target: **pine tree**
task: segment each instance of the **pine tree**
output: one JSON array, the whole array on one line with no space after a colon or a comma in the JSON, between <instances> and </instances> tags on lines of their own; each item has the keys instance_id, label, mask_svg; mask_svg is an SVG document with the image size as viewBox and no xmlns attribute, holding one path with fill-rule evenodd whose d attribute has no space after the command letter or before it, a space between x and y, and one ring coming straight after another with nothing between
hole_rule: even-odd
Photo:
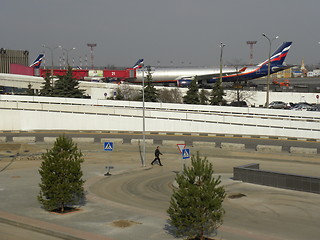
<instances>
[{"instance_id":1,"label":"pine tree","mask_svg":"<svg viewBox=\"0 0 320 240\"><path fill-rule=\"evenodd\" d=\"M79 87L79 83L72 75L72 68L68 66L68 72L67 70L66 75L60 76L57 77L59 78L55 83L55 84L53 88L52 96L57 97L66 97L79 98L83 98L84 96L84 90L80 90Z\"/></svg>"},{"instance_id":2,"label":"pine tree","mask_svg":"<svg viewBox=\"0 0 320 240\"><path fill-rule=\"evenodd\" d=\"M183 102L186 104L199 104L200 102L199 98L199 94L198 92L199 90L197 82L197 75L191 82L188 88L188 90L186 94L183 98Z\"/></svg>"},{"instance_id":3,"label":"pine tree","mask_svg":"<svg viewBox=\"0 0 320 240\"><path fill-rule=\"evenodd\" d=\"M213 165L207 161L207 158L201 159L198 151L196 156L193 155L191 159L191 167L184 167L182 174L177 174L175 179L179 187L175 189L171 197L169 209L167 211L170 217L170 222L176 229L176 234L179 236L187 236L188 238L199 239L203 240L205 234L209 234L215 231L223 222L224 209L221 207L226 194L224 188L218 185L221 183L219 176L216 180L213 176Z\"/></svg>"},{"instance_id":4,"label":"pine tree","mask_svg":"<svg viewBox=\"0 0 320 240\"><path fill-rule=\"evenodd\" d=\"M60 210L64 212L65 208L80 204L84 197L84 190L83 185L85 181L81 179L83 175L80 164L84 161L82 152L78 150L77 145L70 139L62 135L56 139L53 148L42 155L42 162L38 173L41 175L40 192L38 196L38 200L47 211Z\"/></svg>"},{"instance_id":5,"label":"pine tree","mask_svg":"<svg viewBox=\"0 0 320 240\"><path fill-rule=\"evenodd\" d=\"M145 102L157 102L157 98L158 94L157 90L154 86L152 82L152 78L151 67L149 66L145 67L147 68L146 83L144 89L144 96ZM140 100L142 100L142 90L141 93Z\"/></svg>"},{"instance_id":6,"label":"pine tree","mask_svg":"<svg viewBox=\"0 0 320 240\"><path fill-rule=\"evenodd\" d=\"M206 105L208 100L207 96L206 95L206 91L202 88L199 95L199 100L201 105Z\"/></svg>"},{"instance_id":7,"label":"pine tree","mask_svg":"<svg viewBox=\"0 0 320 240\"><path fill-rule=\"evenodd\" d=\"M26 93L26 94L30 96L34 96L35 94L35 92L33 88L32 87L31 83L29 83L28 86Z\"/></svg>"},{"instance_id":8,"label":"pine tree","mask_svg":"<svg viewBox=\"0 0 320 240\"><path fill-rule=\"evenodd\" d=\"M223 96L225 96L224 90L220 82L221 81L216 81L216 82L213 86L213 87L210 98L210 104L213 105L222 105L225 103L225 99L224 101Z\"/></svg>"},{"instance_id":9,"label":"pine tree","mask_svg":"<svg viewBox=\"0 0 320 240\"><path fill-rule=\"evenodd\" d=\"M42 87L40 91L40 95L43 96L51 96L52 94L53 89L51 81L52 77L51 78L49 73L48 72L44 78L45 82L44 82Z\"/></svg>"}]
</instances>

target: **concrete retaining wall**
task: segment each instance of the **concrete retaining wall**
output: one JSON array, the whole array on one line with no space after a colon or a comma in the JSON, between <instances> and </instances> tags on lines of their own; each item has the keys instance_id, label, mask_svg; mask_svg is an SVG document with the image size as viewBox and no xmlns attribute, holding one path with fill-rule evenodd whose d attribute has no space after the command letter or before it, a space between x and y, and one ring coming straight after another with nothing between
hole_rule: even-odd
<instances>
[{"instance_id":1,"label":"concrete retaining wall","mask_svg":"<svg viewBox=\"0 0 320 240\"><path fill-rule=\"evenodd\" d=\"M282 173L279 172L265 171L259 169L259 164L249 164L244 166L234 167L233 178L235 180L256 184L269 186L273 187L282 188L300 191L310 192L320 194L320 178L298 175Z\"/></svg>"},{"instance_id":2,"label":"concrete retaining wall","mask_svg":"<svg viewBox=\"0 0 320 240\"><path fill-rule=\"evenodd\" d=\"M282 146L265 145L257 145L256 151L257 150L259 152L281 152L282 150Z\"/></svg>"},{"instance_id":3,"label":"concrete retaining wall","mask_svg":"<svg viewBox=\"0 0 320 240\"><path fill-rule=\"evenodd\" d=\"M317 154L317 149L315 148L308 148L294 147L290 147L290 153L299 154Z\"/></svg>"}]
</instances>

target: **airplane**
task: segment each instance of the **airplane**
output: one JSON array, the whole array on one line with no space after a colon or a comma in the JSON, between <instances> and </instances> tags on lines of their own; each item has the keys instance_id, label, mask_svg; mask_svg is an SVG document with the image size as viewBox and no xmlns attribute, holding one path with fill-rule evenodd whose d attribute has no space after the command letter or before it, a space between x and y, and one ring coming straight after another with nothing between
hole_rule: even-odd
<instances>
[{"instance_id":1,"label":"airplane","mask_svg":"<svg viewBox=\"0 0 320 240\"><path fill-rule=\"evenodd\" d=\"M195 68L197 67L189 68L169 68L151 67L152 83L165 85L169 86L188 87L193 79L196 77L199 85L203 87L211 87L215 82L220 80L220 68ZM222 70L222 82L235 82L251 80L268 75L268 64L269 58L256 66L248 66L237 69L234 67L224 67ZM290 68L291 66L282 65L293 42L283 42L281 46L270 56L270 74L272 74ZM125 82L132 83L142 83L142 75L146 76L146 68L142 68L143 64L143 59L139 59L132 69L136 71L135 77L125 79Z\"/></svg>"},{"instance_id":2,"label":"airplane","mask_svg":"<svg viewBox=\"0 0 320 240\"><path fill-rule=\"evenodd\" d=\"M44 57L44 54L39 54L37 57L29 67L38 68L40 68L40 66Z\"/></svg>"}]
</instances>

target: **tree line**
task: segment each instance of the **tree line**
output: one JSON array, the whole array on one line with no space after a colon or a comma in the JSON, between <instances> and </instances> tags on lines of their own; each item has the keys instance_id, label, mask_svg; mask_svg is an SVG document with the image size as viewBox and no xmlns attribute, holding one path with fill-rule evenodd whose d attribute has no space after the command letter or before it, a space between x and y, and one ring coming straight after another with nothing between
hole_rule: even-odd
<instances>
[{"instance_id":1,"label":"tree line","mask_svg":"<svg viewBox=\"0 0 320 240\"><path fill-rule=\"evenodd\" d=\"M146 69L147 74L146 75L144 89L137 90L125 84L118 86L115 92L115 95L108 98L108 99L119 100L138 101L142 101L143 92L144 90L144 98L145 102L183 103L185 104L216 105L226 105L226 100L224 99L225 93L222 84L218 80L213 86L211 90L200 88L199 87L197 76L192 80L184 97L179 89L180 88L168 89L165 88L161 89L156 89L152 80L151 66L147 66ZM84 90L79 89L79 83L72 75L72 69L70 66L65 75L57 76L58 80L54 81L52 76L48 73L44 79L45 80L40 90L39 94L40 96L73 98L90 98L86 96ZM35 95L35 92L30 83L27 90L27 95ZM237 97L239 102L239 93Z\"/></svg>"},{"instance_id":2,"label":"tree line","mask_svg":"<svg viewBox=\"0 0 320 240\"><path fill-rule=\"evenodd\" d=\"M72 69L69 65L66 75L58 75L56 76L58 79L54 81L52 75L51 77L49 73L44 77L44 81L43 85L40 90L39 94L40 96L55 97L76 98L87 98L89 97L85 95L85 91L81 89L79 89L79 82L72 75ZM30 83L27 90L27 95L36 95L36 94Z\"/></svg>"},{"instance_id":3,"label":"tree line","mask_svg":"<svg viewBox=\"0 0 320 240\"><path fill-rule=\"evenodd\" d=\"M223 98L225 95L222 85L218 80L211 91L199 88L197 76L193 79L188 87L188 90L185 96L182 96L181 92L179 88L171 89L156 89L153 83L152 78L151 67L147 65L146 70L147 71L145 84L144 89L144 100L147 102L157 102L174 103L195 104L208 105L206 104L215 105L223 105L227 102ZM127 86L125 87L121 87L119 86L114 97L111 97L108 99L125 100L142 101L142 90L136 92L131 88Z\"/></svg>"}]
</instances>

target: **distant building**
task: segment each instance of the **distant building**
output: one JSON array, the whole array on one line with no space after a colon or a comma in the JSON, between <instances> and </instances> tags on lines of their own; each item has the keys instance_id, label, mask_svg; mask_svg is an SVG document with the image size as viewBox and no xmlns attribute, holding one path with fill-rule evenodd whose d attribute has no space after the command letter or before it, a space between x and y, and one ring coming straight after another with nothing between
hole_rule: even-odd
<instances>
[{"instance_id":1,"label":"distant building","mask_svg":"<svg viewBox=\"0 0 320 240\"><path fill-rule=\"evenodd\" d=\"M292 77L303 77L303 74L301 70L301 66L296 66L298 65L292 67Z\"/></svg>"},{"instance_id":2,"label":"distant building","mask_svg":"<svg viewBox=\"0 0 320 240\"><path fill-rule=\"evenodd\" d=\"M307 76L308 71L305 66L304 59L302 59L301 67L301 71L303 75L303 76Z\"/></svg>"},{"instance_id":3,"label":"distant building","mask_svg":"<svg viewBox=\"0 0 320 240\"><path fill-rule=\"evenodd\" d=\"M302 77L303 73L299 70L295 70L294 72L293 70L293 77Z\"/></svg>"},{"instance_id":4,"label":"distant building","mask_svg":"<svg viewBox=\"0 0 320 240\"><path fill-rule=\"evenodd\" d=\"M280 78L291 78L292 76L292 68L288 68L288 69L278 72L272 75L273 77Z\"/></svg>"},{"instance_id":5,"label":"distant building","mask_svg":"<svg viewBox=\"0 0 320 240\"><path fill-rule=\"evenodd\" d=\"M315 70L307 72L307 77L319 77L320 75L320 69L315 69Z\"/></svg>"},{"instance_id":6,"label":"distant building","mask_svg":"<svg viewBox=\"0 0 320 240\"><path fill-rule=\"evenodd\" d=\"M0 50L0 73L10 73L10 64L18 64L26 66L30 65L29 64L29 51L25 50L10 50L2 48Z\"/></svg>"},{"instance_id":7,"label":"distant building","mask_svg":"<svg viewBox=\"0 0 320 240\"><path fill-rule=\"evenodd\" d=\"M314 69L313 71L316 77L319 77L320 75L320 69Z\"/></svg>"}]
</instances>

